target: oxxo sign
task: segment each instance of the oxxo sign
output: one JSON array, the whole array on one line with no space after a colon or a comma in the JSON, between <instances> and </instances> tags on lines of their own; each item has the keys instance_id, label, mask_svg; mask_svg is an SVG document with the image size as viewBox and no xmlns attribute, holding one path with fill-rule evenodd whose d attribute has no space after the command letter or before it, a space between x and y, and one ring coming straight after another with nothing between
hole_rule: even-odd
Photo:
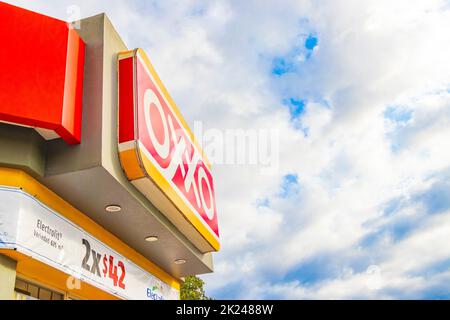
<instances>
[{"instance_id":1,"label":"oxxo sign","mask_svg":"<svg viewBox=\"0 0 450 320\"><path fill-rule=\"evenodd\" d=\"M85 255L82 261L82 268L87 271L99 277L107 278L111 279L114 287L118 286L119 288L124 289L126 288L125 284L126 268L124 263L120 259L115 266L114 256L100 253L96 252L91 246L90 242L86 239L82 239L82 243L85 247ZM101 271L100 263L102 260L102 269Z\"/></svg>"},{"instance_id":2,"label":"oxxo sign","mask_svg":"<svg viewBox=\"0 0 450 320\"><path fill-rule=\"evenodd\" d=\"M207 160L174 102L163 85L146 55L140 48L119 54L119 151L121 164L129 180L165 215L192 241L202 252L215 251L219 249L219 237L213 177Z\"/></svg>"}]
</instances>

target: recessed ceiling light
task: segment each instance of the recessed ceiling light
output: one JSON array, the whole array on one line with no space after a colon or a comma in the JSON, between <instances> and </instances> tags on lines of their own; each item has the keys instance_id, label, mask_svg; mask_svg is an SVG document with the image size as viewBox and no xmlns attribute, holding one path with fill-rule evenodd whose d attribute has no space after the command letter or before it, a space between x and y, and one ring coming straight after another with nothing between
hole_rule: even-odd
<instances>
[{"instance_id":1,"label":"recessed ceiling light","mask_svg":"<svg viewBox=\"0 0 450 320\"><path fill-rule=\"evenodd\" d=\"M178 265L185 264L187 261L184 259L178 259L173 262Z\"/></svg>"},{"instance_id":2,"label":"recessed ceiling light","mask_svg":"<svg viewBox=\"0 0 450 320\"><path fill-rule=\"evenodd\" d=\"M159 240L160 239L156 236L149 236L145 238L145 241L150 242L154 242Z\"/></svg>"},{"instance_id":3,"label":"recessed ceiling light","mask_svg":"<svg viewBox=\"0 0 450 320\"><path fill-rule=\"evenodd\" d=\"M105 207L105 209L107 212L116 213L121 211L122 209L120 205L109 205Z\"/></svg>"}]
</instances>

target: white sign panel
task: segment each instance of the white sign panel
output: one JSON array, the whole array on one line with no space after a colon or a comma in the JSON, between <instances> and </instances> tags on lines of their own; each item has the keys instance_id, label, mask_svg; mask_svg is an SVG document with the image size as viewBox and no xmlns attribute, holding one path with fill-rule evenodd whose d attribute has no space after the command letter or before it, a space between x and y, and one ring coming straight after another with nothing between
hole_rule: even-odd
<instances>
[{"instance_id":1,"label":"white sign panel","mask_svg":"<svg viewBox=\"0 0 450 320\"><path fill-rule=\"evenodd\" d=\"M32 197L19 189L0 187L0 247L14 249L31 257L114 295L125 299L140 300L154 300L179 299L179 292L116 252L87 233L79 227Z\"/></svg>"}]
</instances>

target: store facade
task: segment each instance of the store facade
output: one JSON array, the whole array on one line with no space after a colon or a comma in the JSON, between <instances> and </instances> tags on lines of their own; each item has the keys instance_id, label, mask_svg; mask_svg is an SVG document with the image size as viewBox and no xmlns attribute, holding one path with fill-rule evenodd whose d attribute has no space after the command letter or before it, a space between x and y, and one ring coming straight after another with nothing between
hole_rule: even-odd
<instances>
[{"instance_id":1,"label":"store facade","mask_svg":"<svg viewBox=\"0 0 450 320\"><path fill-rule=\"evenodd\" d=\"M73 299L128 299L151 300L178 299L183 276L213 272L212 253L220 249L213 176L209 162L143 50L129 50L106 16L102 14L79 21L76 28L62 21L0 2L0 38L4 45L0 49L0 205L0 299L41 299L50 300Z\"/></svg>"}]
</instances>

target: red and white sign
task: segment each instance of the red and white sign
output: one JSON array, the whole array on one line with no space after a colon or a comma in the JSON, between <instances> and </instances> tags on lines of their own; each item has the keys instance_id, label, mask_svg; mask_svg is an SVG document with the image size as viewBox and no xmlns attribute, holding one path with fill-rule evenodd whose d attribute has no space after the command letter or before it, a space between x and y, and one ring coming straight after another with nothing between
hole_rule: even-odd
<instances>
[{"instance_id":1,"label":"red and white sign","mask_svg":"<svg viewBox=\"0 0 450 320\"><path fill-rule=\"evenodd\" d=\"M175 104L165 88L145 54L141 49L119 54L119 149L121 162L129 180L152 201L154 205L174 223L199 249L205 252L219 249L219 236L213 178L211 172L209 163Z\"/></svg>"}]
</instances>

